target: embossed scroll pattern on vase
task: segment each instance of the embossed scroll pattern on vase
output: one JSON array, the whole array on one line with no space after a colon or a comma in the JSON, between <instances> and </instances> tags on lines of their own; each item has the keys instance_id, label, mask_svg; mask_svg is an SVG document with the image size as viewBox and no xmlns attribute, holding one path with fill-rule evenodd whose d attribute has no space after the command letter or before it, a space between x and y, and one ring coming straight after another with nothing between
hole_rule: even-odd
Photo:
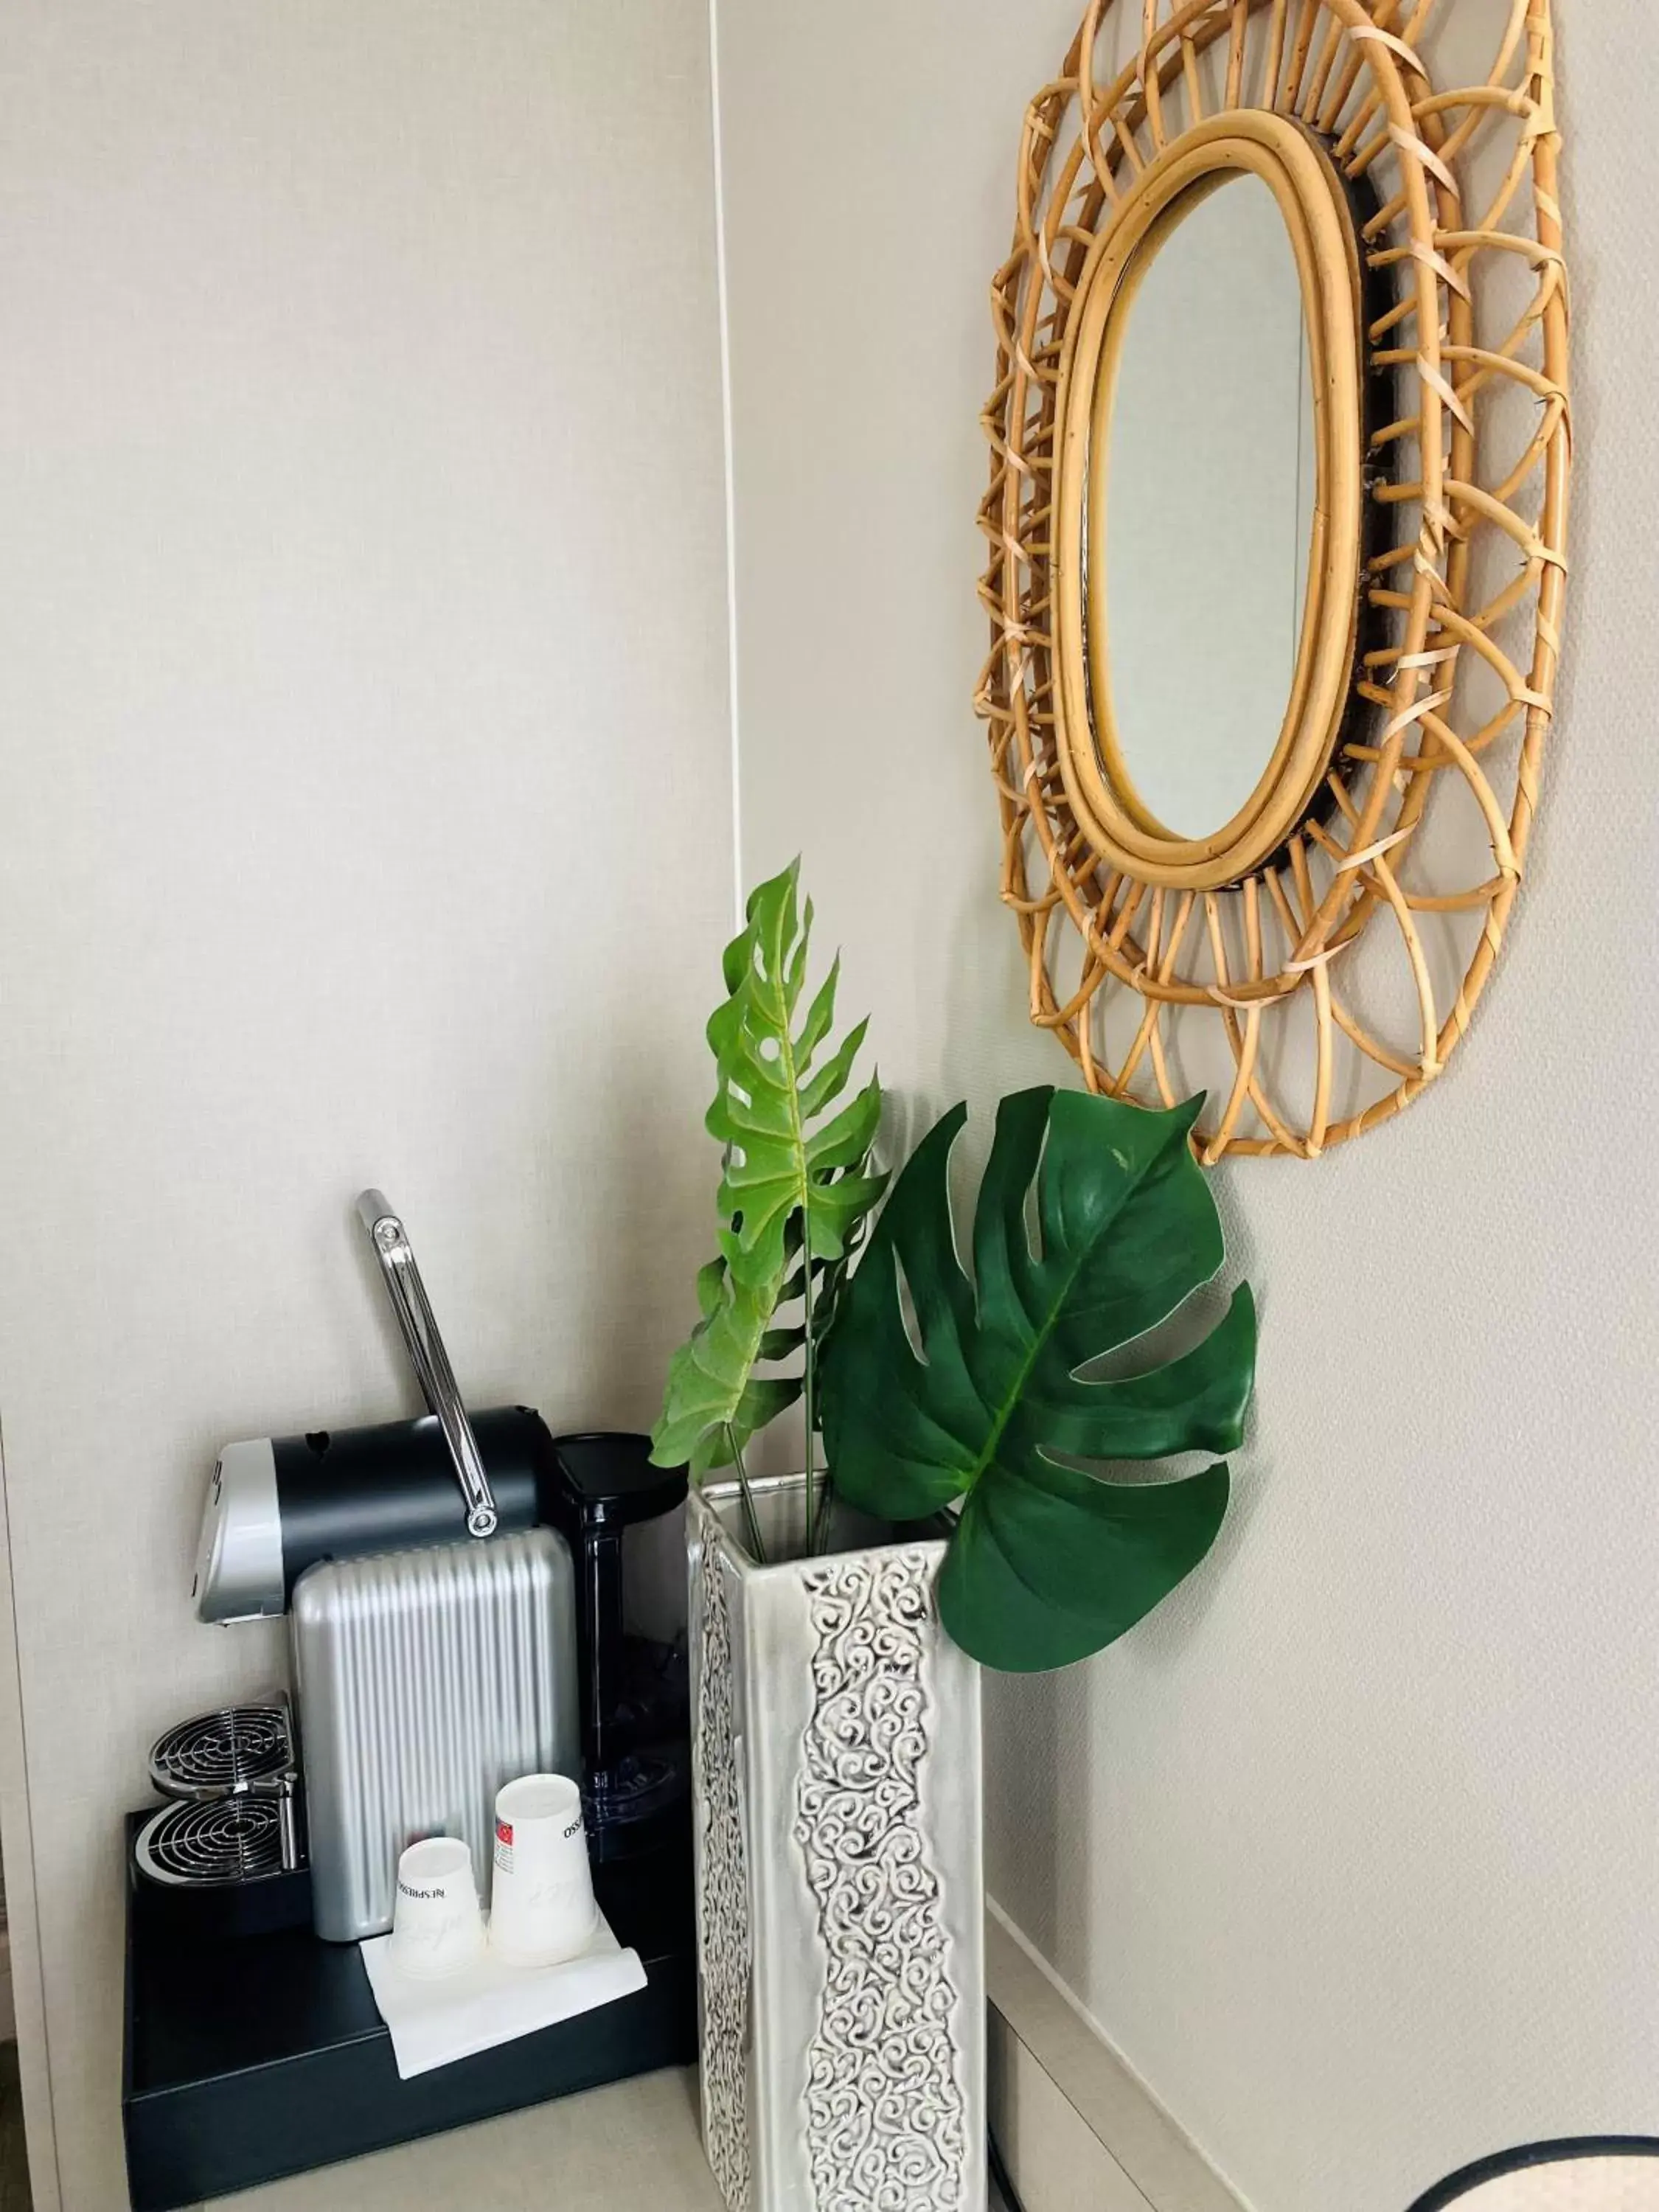
<instances>
[{"instance_id":1,"label":"embossed scroll pattern on vase","mask_svg":"<svg viewBox=\"0 0 1659 2212\"><path fill-rule=\"evenodd\" d=\"M814 1635L812 1711L805 1731L794 1832L818 1915L825 1983L810 2051L806 2089L808 2144L817 2212L860 2212L882 2203L951 2212L963 2203L967 2155L966 2106L951 2027L955 2007L939 1875L930 1860L921 1805L922 1766L929 1747L925 1663L933 1602L931 1561L903 1549L854 1557L815 1571L805 1580Z\"/></svg>"},{"instance_id":2,"label":"embossed scroll pattern on vase","mask_svg":"<svg viewBox=\"0 0 1659 2212\"><path fill-rule=\"evenodd\" d=\"M993 465L980 520L990 551L981 588L993 638L978 688L1003 827L1002 896L1015 913L1029 963L1031 1018L1056 1034L1093 1090L1167 1103L1207 1087L1200 1152L1315 1156L1395 1116L1443 1072L1492 972L1523 874L1556 682L1564 594L1569 453L1567 325L1549 0L1095 0L1059 75L1030 100L1019 146L1013 249L994 280L996 382L983 416ZM1346 712L1331 726L1316 796L1273 849L1227 882L1143 863L1103 836L1078 779L1098 757L1068 683L1063 607L1068 590L1062 388L1093 256L1134 213L1147 175L1223 117L1256 118L1239 135L1281 130L1285 118L1349 197L1361 391L1391 394L1385 420L1358 420L1367 525L1356 573L1334 579L1354 608ZM1472 68L1470 35L1484 25L1486 46Z\"/></svg>"},{"instance_id":3,"label":"embossed scroll pattern on vase","mask_svg":"<svg viewBox=\"0 0 1659 2212\"><path fill-rule=\"evenodd\" d=\"M814 2212L861 2212L886 2204L910 2212L959 2212L971 2174L965 2058L954 2031L962 1998L952 1974L942 1884L922 1815L923 1767L933 1751L928 1658L934 1561L927 1552L898 1547L826 1561L802 1577L811 1634L811 1709L803 1730L789 1831L816 1920L816 1957L799 1960L799 1972L817 1981L799 2116ZM752 2212L757 2186L750 2141L755 1949L734 1715L733 1647L724 1536L712 1532L702 1541L695 1582L702 1627L695 1758L701 1858L700 1961L706 2146L715 2177L730 2212Z\"/></svg>"},{"instance_id":4,"label":"embossed scroll pattern on vase","mask_svg":"<svg viewBox=\"0 0 1659 2212\"><path fill-rule=\"evenodd\" d=\"M729 1600L719 1540L703 1543L696 1571L704 1639L696 1715L697 1796L702 1850L699 1942L703 2014L702 2052L706 2144L711 2166L730 2212L747 2212L751 2202L748 2100L751 1949L749 1899L732 1717L733 1679Z\"/></svg>"}]
</instances>

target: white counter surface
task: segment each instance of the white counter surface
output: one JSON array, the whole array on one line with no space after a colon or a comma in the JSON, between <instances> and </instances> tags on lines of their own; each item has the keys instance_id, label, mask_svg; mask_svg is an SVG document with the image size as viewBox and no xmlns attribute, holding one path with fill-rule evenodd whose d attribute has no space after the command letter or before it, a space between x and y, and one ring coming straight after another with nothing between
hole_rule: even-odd
<instances>
[{"instance_id":1,"label":"white counter surface","mask_svg":"<svg viewBox=\"0 0 1659 2212\"><path fill-rule=\"evenodd\" d=\"M700 2147L694 2069L665 2071L574 2096L216 2200L210 2212L725 2212Z\"/></svg>"},{"instance_id":2,"label":"white counter surface","mask_svg":"<svg viewBox=\"0 0 1659 2212\"><path fill-rule=\"evenodd\" d=\"M665 2071L527 2110L213 2201L199 2212L726 2212L701 2150L696 2069ZM1000 2212L994 2194L990 2212Z\"/></svg>"}]
</instances>

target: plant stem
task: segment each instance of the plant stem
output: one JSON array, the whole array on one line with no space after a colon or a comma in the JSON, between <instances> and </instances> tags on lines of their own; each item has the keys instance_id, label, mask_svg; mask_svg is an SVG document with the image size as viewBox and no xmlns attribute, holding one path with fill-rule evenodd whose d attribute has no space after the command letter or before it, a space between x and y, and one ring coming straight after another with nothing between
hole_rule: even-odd
<instances>
[{"instance_id":1,"label":"plant stem","mask_svg":"<svg viewBox=\"0 0 1659 2212\"><path fill-rule=\"evenodd\" d=\"M814 1556L821 1556L828 1551L835 1501L834 1472L826 1463L819 1486L816 1524L812 1533L812 1551Z\"/></svg>"},{"instance_id":2,"label":"plant stem","mask_svg":"<svg viewBox=\"0 0 1659 2212\"><path fill-rule=\"evenodd\" d=\"M725 1424L726 1438L738 1473L747 1539L752 1556L757 1565L767 1565L765 1547L743 1454L731 1424Z\"/></svg>"},{"instance_id":3,"label":"plant stem","mask_svg":"<svg viewBox=\"0 0 1659 2212\"><path fill-rule=\"evenodd\" d=\"M806 1505L808 1547L812 1556L821 1556L827 1548L834 1501L834 1472L826 1463L818 1486L815 1512L811 1476L813 1465L812 1431L817 1401L817 1345L813 1328L810 1256L806 1272L805 1376L804 1390L808 1425L808 1480Z\"/></svg>"},{"instance_id":4,"label":"plant stem","mask_svg":"<svg viewBox=\"0 0 1659 2212\"><path fill-rule=\"evenodd\" d=\"M810 1224L803 1213L802 1263L803 1267L804 1341L803 1395L805 1434L805 1548L810 1554L815 1547L814 1484L815 1480L816 1352L813 1332L812 1255L810 1237Z\"/></svg>"}]
</instances>

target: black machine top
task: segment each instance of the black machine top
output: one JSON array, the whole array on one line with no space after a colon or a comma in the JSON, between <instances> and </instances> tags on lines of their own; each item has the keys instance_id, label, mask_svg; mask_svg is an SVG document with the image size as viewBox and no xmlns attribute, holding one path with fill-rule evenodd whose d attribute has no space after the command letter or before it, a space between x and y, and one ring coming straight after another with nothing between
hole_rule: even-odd
<instances>
[{"instance_id":1,"label":"black machine top","mask_svg":"<svg viewBox=\"0 0 1659 2212\"><path fill-rule=\"evenodd\" d=\"M583 1528L617 1527L656 1518L684 1503L689 1480L685 1467L665 1469L651 1464L649 1437L638 1433L597 1431L567 1434L554 1439L554 1454L561 1489Z\"/></svg>"},{"instance_id":2,"label":"black machine top","mask_svg":"<svg viewBox=\"0 0 1659 2212\"><path fill-rule=\"evenodd\" d=\"M275 1438L272 1443L280 1514L285 1601L305 1568L319 1560L351 1559L369 1553L461 1541L466 1537L466 1509L440 1421L429 1413L417 1419ZM478 1413L471 1423L494 1492L502 1534L526 1528L553 1518L556 1484L550 1437L538 1414L527 1407L509 1407Z\"/></svg>"}]
</instances>

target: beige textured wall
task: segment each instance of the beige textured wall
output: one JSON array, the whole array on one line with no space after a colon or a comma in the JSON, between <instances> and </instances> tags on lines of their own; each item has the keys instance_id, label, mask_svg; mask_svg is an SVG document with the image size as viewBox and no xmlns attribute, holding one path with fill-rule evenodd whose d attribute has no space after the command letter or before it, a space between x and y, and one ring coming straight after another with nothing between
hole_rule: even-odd
<instances>
[{"instance_id":1,"label":"beige textured wall","mask_svg":"<svg viewBox=\"0 0 1659 2212\"><path fill-rule=\"evenodd\" d=\"M700 1259L708 1161L685 1097L705 1089L700 1020L732 907L723 514L706 18L677 0L17 0L0 42L0 1396L62 2202L73 2212L124 2204L118 2136L120 1809L144 1799L143 1753L161 1726L276 1671L276 1633L198 1628L186 1608L191 1545L215 1445L230 1436L413 1411L413 1395L348 1209L360 1184L380 1179L408 1212L459 1372L476 1401L529 1396L556 1422L646 1419ZM4 1838L9 1876L27 1863L12 1734Z\"/></svg>"},{"instance_id":2,"label":"beige textured wall","mask_svg":"<svg viewBox=\"0 0 1659 2212\"><path fill-rule=\"evenodd\" d=\"M1650 114L1659 88L1659 28L1640 0L1560 0L1577 319L1579 499L1570 662L1528 886L1504 967L1454 1073L1399 1124L1312 1167L1243 1163L1218 1177L1236 1255L1263 1294L1259 1418L1217 1555L1164 1611L1118 1650L1060 1680L994 1687L989 1700L993 1887L1121 2051L1257 2212L1395 2212L1440 2174L1516 2139L1608 2128L1659 2132L1658 1546L1650 1412L1659 1303L1644 1136L1659 1079L1652 1006L1659 964L1651 534L1659 475L1650 389L1659 325L1646 220L1659 192ZM973 517L986 466L975 420L991 373L985 287L1006 245L1021 108L1066 49L1078 0L843 0L834 9L718 0L734 420L744 865L751 879L801 848L825 935L846 947L845 1003L871 1008L883 1073L915 1113L1065 1073L1068 1062L1026 1027L1014 927L996 904L994 811L969 696L984 646Z\"/></svg>"}]
</instances>

